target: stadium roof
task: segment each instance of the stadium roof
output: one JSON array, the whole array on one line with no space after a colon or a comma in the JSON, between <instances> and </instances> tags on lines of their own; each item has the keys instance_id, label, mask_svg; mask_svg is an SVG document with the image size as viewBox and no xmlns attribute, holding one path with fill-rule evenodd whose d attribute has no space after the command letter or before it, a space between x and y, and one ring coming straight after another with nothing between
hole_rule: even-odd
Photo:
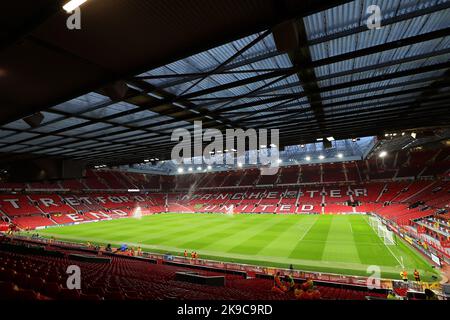
<instances>
[{"instance_id":1,"label":"stadium roof","mask_svg":"<svg viewBox=\"0 0 450 320\"><path fill-rule=\"evenodd\" d=\"M338 139L376 135L387 131L433 126L448 126L450 119L449 111L450 1L357 0L353 1L305 1L298 7L282 0L279 8L273 8L267 2L241 1L216 1L196 7L209 15L200 27L215 30L213 17L224 19L218 10L230 9L227 15L237 14L233 31L210 42L218 45L206 50L198 50L201 46L182 49L195 53L176 60L172 57L183 56L182 50L173 50L169 58L163 58L164 50L158 47L171 47L153 28L148 36L140 36L142 42L152 40L153 46L141 45L146 54L157 52L160 56L145 60L141 54L133 57L135 65L123 65L116 57L124 57L123 50L139 51L140 47L122 38L122 48L105 47L103 51L95 47L104 44L93 30L83 31L81 38L85 43L88 34L93 60L101 56L105 64L115 65L116 71L108 76L99 76L93 81L90 73L74 72L75 82L83 78L90 83L91 91L64 102L48 104L65 96L70 97L67 92L83 92L83 86L59 92L60 86L54 83L58 97L47 100L43 98L34 104L21 97L23 105L7 101L11 107L0 128L0 153L30 153L42 156L62 156L97 163L115 164L141 162L149 157L167 159L170 155L172 129L191 128L195 120L203 120L203 128L257 128L280 129L281 146L313 142L319 137L333 136ZM52 17L26 39L40 45L45 37L50 37L45 47L52 49L67 43L48 30L59 19ZM195 31L187 17L194 12L182 6L172 10L185 9L185 18L171 21L174 25L173 33L185 31L186 37L194 39ZM382 28L368 30L366 7L375 4L381 6ZM41 124L31 127L20 118L28 113L41 110L44 118ZM100 1L93 1L82 11L89 23L92 12L97 12ZM113 9L137 11L137 2L131 0L128 6ZM126 85L126 93L102 86L113 81L118 89ZM35 91L27 87L24 94L41 90L38 77L34 77ZM73 55L75 49L66 47L63 56L78 60ZM149 23L143 14L134 16L136 24ZM5 43L2 55L8 55L10 48ZM278 14L264 16L265 9ZM182 36L171 39L184 44ZM133 73L147 65L153 67ZM237 29L249 34L242 37Z\"/></svg>"},{"instance_id":2,"label":"stadium roof","mask_svg":"<svg viewBox=\"0 0 450 320\"><path fill-rule=\"evenodd\" d=\"M372 150L377 143L376 137L362 137L364 138L339 140L333 141L332 147L328 148L324 148L323 143L319 142L302 145L287 146L284 150L280 151L277 158L279 167L306 164L329 163L360 160L365 158ZM178 170L182 169L183 173L196 173L234 170L244 168L258 167L264 165L259 160L258 153L262 152L269 157L268 148L260 150L251 150L246 152L244 156L240 157L235 154L231 151L223 152L211 156L213 161L212 165L207 166L200 158L192 158L180 164L175 161L159 161L155 159L147 159L143 162L119 167L126 171L153 173L180 174ZM257 163L250 162L251 154L253 154L253 159L257 160ZM95 167L102 168L103 164Z\"/></svg>"}]
</instances>

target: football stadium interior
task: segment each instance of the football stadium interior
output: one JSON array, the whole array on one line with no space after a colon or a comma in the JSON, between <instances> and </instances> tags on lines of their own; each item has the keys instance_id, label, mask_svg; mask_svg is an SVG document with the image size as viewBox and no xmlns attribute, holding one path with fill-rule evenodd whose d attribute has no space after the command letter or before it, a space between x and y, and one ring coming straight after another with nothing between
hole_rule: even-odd
<instances>
[{"instance_id":1,"label":"football stadium interior","mask_svg":"<svg viewBox=\"0 0 450 320\"><path fill-rule=\"evenodd\" d=\"M118 1L36 0L26 5L10 2L2 12L2 32L0 37L0 299L54 300L449 300L450 290L450 0L271 1L267 0Z\"/></svg>"}]
</instances>

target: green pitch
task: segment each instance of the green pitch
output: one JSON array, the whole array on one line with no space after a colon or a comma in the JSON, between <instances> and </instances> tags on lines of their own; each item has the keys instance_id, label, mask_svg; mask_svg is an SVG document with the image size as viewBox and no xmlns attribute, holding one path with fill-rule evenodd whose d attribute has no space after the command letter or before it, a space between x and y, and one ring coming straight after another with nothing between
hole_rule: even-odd
<instances>
[{"instance_id":1,"label":"green pitch","mask_svg":"<svg viewBox=\"0 0 450 320\"><path fill-rule=\"evenodd\" d=\"M367 267L373 265L380 266L384 278L399 279L401 264L405 266L411 276L415 268L421 272L422 280L431 281L433 275L440 276L423 257L399 239L396 245L386 246L368 224L368 217L361 215L266 215L180 214L169 213L144 217L140 219L131 218L52 228L38 231L42 235L70 241L118 245L125 243L131 246L141 246L143 250L181 255L185 249L189 251L196 250L199 254L200 258L286 268L292 263L295 269L353 275L368 276Z\"/></svg>"}]
</instances>

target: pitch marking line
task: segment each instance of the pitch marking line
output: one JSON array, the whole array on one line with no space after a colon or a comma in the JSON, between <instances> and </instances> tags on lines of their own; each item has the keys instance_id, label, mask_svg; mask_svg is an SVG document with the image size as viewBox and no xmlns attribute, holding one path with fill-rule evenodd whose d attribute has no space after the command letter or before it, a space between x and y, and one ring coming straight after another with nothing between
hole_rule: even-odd
<instances>
[{"instance_id":1,"label":"pitch marking line","mask_svg":"<svg viewBox=\"0 0 450 320\"><path fill-rule=\"evenodd\" d=\"M386 247L394 258L398 261L401 267L404 268L402 261L401 262L398 258L387 245L385 245Z\"/></svg>"},{"instance_id":2,"label":"pitch marking line","mask_svg":"<svg viewBox=\"0 0 450 320\"><path fill-rule=\"evenodd\" d=\"M202 255L208 255L212 257L208 260L219 261L225 261L220 258L227 258L247 260L247 264L256 265L262 267L270 267L277 268L277 266L260 265L257 263L266 262L277 264L282 263L287 264L295 264L318 268L322 267L326 267L346 270L351 269L355 271L366 271L369 265L352 263L348 263L332 261L296 259L268 256L259 256L256 260L254 256L242 254L230 254L223 252L218 252L202 250L197 251ZM152 245L137 243L133 243L127 242L127 245L136 247L139 246L146 249L153 249L169 251L178 251L180 255L185 248L171 247L173 246ZM100 239L96 239L66 235L62 237L60 234L54 234L57 237L65 238L65 240L73 240L94 241L97 243L110 243L113 245L119 245L124 243L123 241L119 241ZM395 267L379 265L381 266L385 272L391 272L393 273L399 271ZM54 235L52 234L45 234L49 236Z\"/></svg>"},{"instance_id":3,"label":"pitch marking line","mask_svg":"<svg viewBox=\"0 0 450 320\"><path fill-rule=\"evenodd\" d=\"M397 260L402 268L403 269L404 267L403 262L398 259L398 258L392 251L389 247L388 245L384 244L384 241L383 243L389 251L393 257ZM404 259L401 256L402 260Z\"/></svg>"},{"instance_id":4,"label":"pitch marking line","mask_svg":"<svg viewBox=\"0 0 450 320\"><path fill-rule=\"evenodd\" d=\"M378 236L379 235L375 233L380 240L382 240L383 245L387 248L390 253L399 263L402 268L404 268L402 261L401 262L398 258L389 247L389 246L384 243L384 240L383 240ZM371 227L367 220L368 219L364 219L369 226L370 227Z\"/></svg>"},{"instance_id":5,"label":"pitch marking line","mask_svg":"<svg viewBox=\"0 0 450 320\"><path fill-rule=\"evenodd\" d=\"M318 218L316 218L316 219L307 229L303 234L299 240L300 241L302 241L306 235L307 234L308 234L311 228L315 225L318 220Z\"/></svg>"}]
</instances>

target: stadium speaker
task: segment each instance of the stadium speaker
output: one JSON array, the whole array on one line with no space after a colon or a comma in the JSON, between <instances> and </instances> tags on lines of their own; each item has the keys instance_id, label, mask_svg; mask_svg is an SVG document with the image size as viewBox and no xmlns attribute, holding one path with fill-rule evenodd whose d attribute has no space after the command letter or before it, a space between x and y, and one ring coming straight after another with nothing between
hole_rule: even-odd
<instances>
[{"instance_id":1,"label":"stadium speaker","mask_svg":"<svg viewBox=\"0 0 450 320\"><path fill-rule=\"evenodd\" d=\"M103 88L102 90L105 94L107 96L111 99L114 100L119 100L123 99L126 95L128 88L127 84L123 81L117 81Z\"/></svg>"},{"instance_id":2,"label":"stadium speaker","mask_svg":"<svg viewBox=\"0 0 450 320\"><path fill-rule=\"evenodd\" d=\"M299 46L299 37L297 27L293 21L286 21L276 26L273 30L273 35L277 50L283 52L291 52L296 50Z\"/></svg>"},{"instance_id":3,"label":"stadium speaker","mask_svg":"<svg viewBox=\"0 0 450 320\"><path fill-rule=\"evenodd\" d=\"M332 148L332 142L327 140L324 140L323 143L323 147L324 149L328 149Z\"/></svg>"},{"instance_id":4,"label":"stadium speaker","mask_svg":"<svg viewBox=\"0 0 450 320\"><path fill-rule=\"evenodd\" d=\"M44 115L41 113L39 112L24 118L23 119L31 128L35 128L39 126L42 122L44 118Z\"/></svg>"}]
</instances>

